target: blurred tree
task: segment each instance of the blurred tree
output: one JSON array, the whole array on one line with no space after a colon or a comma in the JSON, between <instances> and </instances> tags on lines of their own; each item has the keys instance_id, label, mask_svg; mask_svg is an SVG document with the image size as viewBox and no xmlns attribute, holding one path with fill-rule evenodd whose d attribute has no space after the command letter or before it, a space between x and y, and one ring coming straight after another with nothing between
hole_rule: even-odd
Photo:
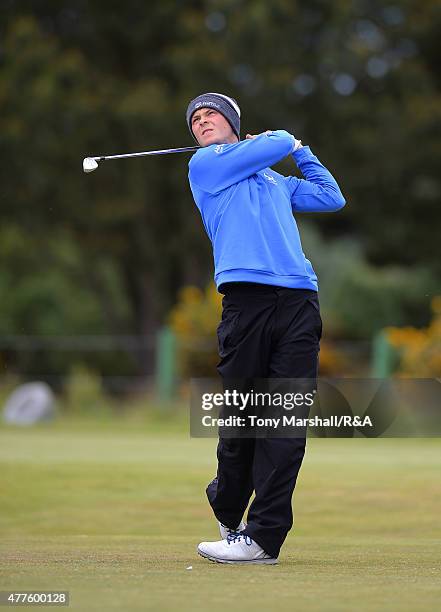
<instances>
[{"instance_id":1,"label":"blurred tree","mask_svg":"<svg viewBox=\"0 0 441 612\"><path fill-rule=\"evenodd\" d=\"M419 265L439 280L441 276L439 250L440 149L439 34L441 17L438 3L428 0L334 2L279 0L194 0L180 4L167 0L157 3L107 1L106 6L81 0L4 1L1 8L0 104L1 224L11 223L42 239L49 234L75 241L85 260L84 279L105 302L106 326L110 331L149 335L175 301L178 288L186 284L205 285L213 270L210 248L188 188L185 155L108 163L90 177L81 174L81 160L85 155L178 146L192 142L183 118L188 100L202 91L226 91L239 99L243 112L243 132L285 127L309 144L339 180L349 204L339 215L315 215L311 217L327 238L349 235L359 241L371 264ZM124 297L118 305L103 269L110 269ZM150 369L146 352L138 355L140 372ZM284 161L279 169L286 173L296 173L293 161Z\"/></svg>"},{"instance_id":2,"label":"blurred tree","mask_svg":"<svg viewBox=\"0 0 441 612\"><path fill-rule=\"evenodd\" d=\"M177 160L151 159L146 173L138 160L131 164L115 164L109 173L104 169L92 177L81 174L81 160L86 151L102 150L110 134L117 150L134 150L141 145L130 145L142 121L151 126L155 107L163 114L162 121L167 117L167 100L161 105L161 84L142 83L127 95L116 95L120 82L115 78L97 77L80 51L62 50L54 35L43 34L32 17L16 18L6 37L0 79L3 84L0 125L3 131L1 146L5 162L1 169L3 223L14 222L25 232L40 236L40 244L50 234L63 232L76 243L83 258L83 282L94 289L104 304L103 315L107 316L107 330L113 333L129 333L150 337L162 312L164 301L169 304L186 260L182 255L186 222L190 214L179 203L178 195L186 183L184 168L177 166ZM118 273L128 306L122 316L113 305L111 291L101 270L107 263ZM148 349L139 352L139 373L151 371ZM188 241L188 252L195 262L192 242ZM188 200L187 206L196 218L196 213ZM158 145L158 140L145 147ZM116 105L108 104L113 97ZM34 334L38 324L34 320Z\"/></svg>"},{"instance_id":3,"label":"blurred tree","mask_svg":"<svg viewBox=\"0 0 441 612\"><path fill-rule=\"evenodd\" d=\"M384 327L390 325L404 325L410 321L415 325L422 326L430 322L430 305L432 297L439 291L439 285L430 271L421 265L407 266L389 265L378 268L367 261L359 243L352 238L346 237L336 240L325 241L311 222L302 222L300 228L304 250L312 254L311 258L313 266L319 278L321 311L327 336L337 339L349 338L361 340L371 338Z\"/></svg>"},{"instance_id":4,"label":"blurred tree","mask_svg":"<svg viewBox=\"0 0 441 612\"><path fill-rule=\"evenodd\" d=\"M68 235L60 232L43 236L24 231L21 227L9 223L0 228L0 365L3 375L15 372L47 378L49 383L59 385L72 363L90 361L109 376L133 373L136 362L136 346L132 347L129 342L117 344L110 339L100 342L100 335L109 333L109 322L116 316L123 318L128 315L124 297L110 262L97 262L91 272L85 262L81 251ZM88 338L68 339L59 336L96 336L95 348ZM105 292L100 291L104 281L106 285ZM44 338L34 338L35 334Z\"/></svg>"}]
</instances>

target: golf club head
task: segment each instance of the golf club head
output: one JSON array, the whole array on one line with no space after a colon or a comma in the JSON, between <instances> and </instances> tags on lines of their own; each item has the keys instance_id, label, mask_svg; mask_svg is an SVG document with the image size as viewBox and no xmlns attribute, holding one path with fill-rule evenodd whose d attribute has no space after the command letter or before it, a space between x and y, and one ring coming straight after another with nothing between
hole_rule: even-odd
<instances>
[{"instance_id":1,"label":"golf club head","mask_svg":"<svg viewBox=\"0 0 441 612\"><path fill-rule=\"evenodd\" d=\"M93 158L89 157L86 157L83 161L83 170L85 173L89 173L94 171L98 166L98 165L97 161Z\"/></svg>"}]
</instances>

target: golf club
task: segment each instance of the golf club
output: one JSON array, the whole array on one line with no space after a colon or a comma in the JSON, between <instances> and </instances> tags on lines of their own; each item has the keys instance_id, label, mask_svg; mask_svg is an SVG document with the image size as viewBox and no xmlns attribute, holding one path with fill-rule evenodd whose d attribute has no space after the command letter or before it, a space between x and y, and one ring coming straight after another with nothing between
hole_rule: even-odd
<instances>
[{"instance_id":1,"label":"golf club","mask_svg":"<svg viewBox=\"0 0 441 612\"><path fill-rule=\"evenodd\" d=\"M107 156L97 156L84 158L83 163L83 172L88 173L93 172L98 166L98 162L114 159L119 159L135 157L139 157L153 155L158 155L174 153L179 153L195 151L201 147L195 146L186 147L171 149L159 150L142 152Z\"/></svg>"}]
</instances>

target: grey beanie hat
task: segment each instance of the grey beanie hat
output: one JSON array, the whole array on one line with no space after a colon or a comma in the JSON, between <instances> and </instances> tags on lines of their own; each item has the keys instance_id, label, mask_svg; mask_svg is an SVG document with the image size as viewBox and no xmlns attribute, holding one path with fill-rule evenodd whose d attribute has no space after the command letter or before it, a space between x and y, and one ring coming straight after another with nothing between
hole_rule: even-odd
<instances>
[{"instance_id":1,"label":"grey beanie hat","mask_svg":"<svg viewBox=\"0 0 441 612\"><path fill-rule=\"evenodd\" d=\"M237 103L234 99L223 94L210 92L198 96L189 103L186 114L186 118L189 129L193 137L197 140L195 137L191 127L191 117L198 108L204 108L208 107L213 108L223 115L230 124L234 132L240 141L240 109Z\"/></svg>"}]
</instances>

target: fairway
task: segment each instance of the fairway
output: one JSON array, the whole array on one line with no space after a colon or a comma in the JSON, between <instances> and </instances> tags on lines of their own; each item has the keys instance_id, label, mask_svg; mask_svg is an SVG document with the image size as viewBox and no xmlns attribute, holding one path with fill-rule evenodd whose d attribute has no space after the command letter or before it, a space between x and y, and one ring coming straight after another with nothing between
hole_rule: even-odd
<instances>
[{"instance_id":1,"label":"fairway","mask_svg":"<svg viewBox=\"0 0 441 612\"><path fill-rule=\"evenodd\" d=\"M218 531L205 498L204 488L215 472L215 440L190 439L186 430L119 424L100 427L95 424L78 426L59 423L30 429L0 428L1 507L0 512L0 590L70 590L72 609L83 610L265 610L428 610L437 609L441 595L440 483L441 465L441 441L436 439L310 440L294 497L295 526L283 547L279 566L221 566L203 560L194 552L199 541L218 538Z\"/></svg>"}]
</instances>

